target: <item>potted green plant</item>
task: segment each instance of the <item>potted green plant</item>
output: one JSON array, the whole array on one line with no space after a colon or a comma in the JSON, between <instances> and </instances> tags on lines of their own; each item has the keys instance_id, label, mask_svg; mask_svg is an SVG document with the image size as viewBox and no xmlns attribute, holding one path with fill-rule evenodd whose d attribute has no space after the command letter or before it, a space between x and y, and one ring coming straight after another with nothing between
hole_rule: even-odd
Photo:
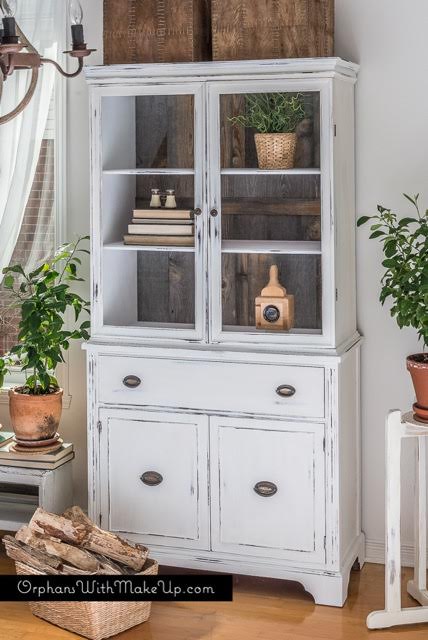
<instances>
[{"instance_id":1,"label":"potted green plant","mask_svg":"<svg viewBox=\"0 0 428 640\"><path fill-rule=\"evenodd\" d=\"M28 441L45 441L55 437L61 417L63 392L54 376L58 364L64 362L64 352L68 349L71 340L88 339L89 320L80 321L81 312L89 312L89 304L71 289L74 282L84 280L78 276L82 253L90 253L81 245L88 237L82 237L75 242L62 245L51 259L28 273L18 264L4 269L4 285L10 292L14 300L11 304L20 310L18 343L5 355L0 358L0 387L4 382L5 376L12 367L17 367L26 375L25 385L9 390L9 404L11 423L18 440ZM65 314L69 310L73 311L72 327L65 327Z\"/></svg>"},{"instance_id":2,"label":"potted green plant","mask_svg":"<svg viewBox=\"0 0 428 640\"><path fill-rule=\"evenodd\" d=\"M421 212L419 205L419 195L412 197L404 194L415 208L415 216L399 218L395 212L379 205L377 216L362 216L358 221L358 227L372 220L370 239L379 239L382 244L384 258L382 265L386 270L382 278L382 286L380 300L383 305L388 299L392 302L391 315L396 318L399 328L412 327L417 330L419 338L423 343L424 349L428 344L428 210ZM417 401L413 408L418 420L428 421L428 356L426 352L408 356L407 367L412 377Z\"/></svg>"},{"instance_id":3,"label":"potted green plant","mask_svg":"<svg viewBox=\"0 0 428 640\"><path fill-rule=\"evenodd\" d=\"M278 93L260 93L258 94L246 94L245 99L245 114L235 116L229 119L234 125L252 128L258 132L254 135L258 159L260 169L289 169L294 167L294 161L297 139L295 131L297 126L305 117L305 106L302 94Z\"/></svg>"}]
</instances>

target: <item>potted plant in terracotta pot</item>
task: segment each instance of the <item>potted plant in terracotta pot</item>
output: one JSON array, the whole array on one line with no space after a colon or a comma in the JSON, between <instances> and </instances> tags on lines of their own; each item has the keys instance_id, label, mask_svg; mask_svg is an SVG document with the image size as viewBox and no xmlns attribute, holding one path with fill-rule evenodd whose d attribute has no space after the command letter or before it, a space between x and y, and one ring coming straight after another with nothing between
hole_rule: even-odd
<instances>
[{"instance_id":1,"label":"potted plant in terracotta pot","mask_svg":"<svg viewBox=\"0 0 428 640\"><path fill-rule=\"evenodd\" d=\"M231 122L235 125L256 129L255 139L259 168L264 169L288 169L293 168L297 141L296 128L300 122L305 119L305 106L302 94L278 93L261 93L259 94L246 94L245 99L246 108L244 114L230 118Z\"/></svg>"},{"instance_id":2,"label":"potted plant in terracotta pot","mask_svg":"<svg viewBox=\"0 0 428 640\"><path fill-rule=\"evenodd\" d=\"M81 263L81 254L89 252L81 246L86 237L59 247L53 259L26 273L21 265L15 265L4 269L4 285L14 298L13 306L20 309L20 316L18 342L6 355L0 357L0 387L4 382L5 376L12 367L17 367L26 375L25 385L9 390L9 404L11 423L18 441L49 441L57 432L61 416L63 391L59 386L54 374L58 364L64 362L63 352L68 349L71 340L88 338L89 320L80 321L81 312L89 310L89 303L71 290L73 283L82 280L77 273ZM70 309L73 313L72 327L65 326L65 314Z\"/></svg>"},{"instance_id":3,"label":"potted plant in terracotta pot","mask_svg":"<svg viewBox=\"0 0 428 640\"><path fill-rule=\"evenodd\" d=\"M378 214L374 216L363 216L358 221L358 227L372 220L370 239L378 238L383 246L384 259L382 263L386 270L382 278L381 303L392 300L391 315L395 317L400 328L407 327L415 328L425 348L428 344L428 211L421 212L419 205L419 196L411 197L404 194L415 208L415 216L399 218L397 213L378 205ZM428 422L428 352L407 356L407 367L412 377L417 401L413 408L418 420Z\"/></svg>"}]
</instances>

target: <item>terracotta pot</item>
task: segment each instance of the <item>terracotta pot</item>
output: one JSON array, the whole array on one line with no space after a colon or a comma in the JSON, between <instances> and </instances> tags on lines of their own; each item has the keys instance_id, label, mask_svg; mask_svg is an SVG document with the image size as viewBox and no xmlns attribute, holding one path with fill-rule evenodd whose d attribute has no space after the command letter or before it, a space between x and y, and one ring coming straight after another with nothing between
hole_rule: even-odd
<instances>
[{"instance_id":1,"label":"terracotta pot","mask_svg":"<svg viewBox=\"0 0 428 640\"><path fill-rule=\"evenodd\" d=\"M36 396L20 393L18 388L9 390L9 409L12 427L18 439L30 441L49 439L53 437L58 430L62 412L62 403L63 391L62 389L50 394Z\"/></svg>"},{"instance_id":2,"label":"terracotta pot","mask_svg":"<svg viewBox=\"0 0 428 640\"><path fill-rule=\"evenodd\" d=\"M408 356L407 361L407 368L411 375L416 394L417 402L415 406L415 414L423 420L426 420L426 412L428 409L428 354L422 353Z\"/></svg>"}]
</instances>

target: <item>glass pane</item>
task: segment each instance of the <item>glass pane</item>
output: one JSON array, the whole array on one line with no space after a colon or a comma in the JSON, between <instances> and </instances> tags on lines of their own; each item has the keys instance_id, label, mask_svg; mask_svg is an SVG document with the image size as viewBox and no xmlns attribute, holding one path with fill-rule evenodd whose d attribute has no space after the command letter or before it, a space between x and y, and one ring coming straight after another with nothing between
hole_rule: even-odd
<instances>
[{"instance_id":1,"label":"glass pane","mask_svg":"<svg viewBox=\"0 0 428 640\"><path fill-rule=\"evenodd\" d=\"M104 295L104 324L111 326L144 326L154 328L195 328L195 260L194 251L166 251L129 249L108 247L104 250L103 263Z\"/></svg>"},{"instance_id":2,"label":"glass pane","mask_svg":"<svg viewBox=\"0 0 428 640\"><path fill-rule=\"evenodd\" d=\"M194 168L194 99L193 95L175 96L162 95L160 96L140 96L136 98L136 168Z\"/></svg>"},{"instance_id":3,"label":"glass pane","mask_svg":"<svg viewBox=\"0 0 428 640\"><path fill-rule=\"evenodd\" d=\"M222 240L301 241L321 241L321 231L320 216L321 208L319 175L261 175L222 175Z\"/></svg>"},{"instance_id":4,"label":"glass pane","mask_svg":"<svg viewBox=\"0 0 428 640\"><path fill-rule=\"evenodd\" d=\"M156 189L160 190L163 199L167 190L174 190L176 199L177 209L193 209L195 205L194 198L194 177L190 175L148 175L138 176L136 183L136 208L146 209L150 207L151 190Z\"/></svg>"},{"instance_id":5,"label":"glass pane","mask_svg":"<svg viewBox=\"0 0 428 640\"><path fill-rule=\"evenodd\" d=\"M282 133L295 132L297 136L294 158L292 165L296 168L320 168L320 101L318 92L294 93L279 93L270 93L223 95L220 100L221 128L221 165L222 169L257 168L261 166L256 147L255 133ZM271 155L273 147L268 147Z\"/></svg>"},{"instance_id":6,"label":"glass pane","mask_svg":"<svg viewBox=\"0 0 428 640\"><path fill-rule=\"evenodd\" d=\"M256 329L256 300L269 282L271 265L276 265L279 273L279 282L287 291L287 295L294 295L294 322L291 331L305 330L311 333L320 333L322 326L321 255L279 255L232 253L223 255L222 280L223 320L223 330L238 330L247 331ZM263 331L279 331L271 324L265 321ZM275 307L275 299L269 298L269 304Z\"/></svg>"}]
</instances>

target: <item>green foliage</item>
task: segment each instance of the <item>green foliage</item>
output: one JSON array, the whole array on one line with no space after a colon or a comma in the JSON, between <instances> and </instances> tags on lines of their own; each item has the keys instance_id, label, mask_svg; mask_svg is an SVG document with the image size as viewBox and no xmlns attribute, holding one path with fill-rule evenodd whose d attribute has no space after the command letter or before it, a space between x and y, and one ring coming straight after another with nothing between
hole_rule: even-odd
<instances>
[{"instance_id":1,"label":"green foliage","mask_svg":"<svg viewBox=\"0 0 428 640\"><path fill-rule=\"evenodd\" d=\"M246 107L245 114L236 116L228 119L234 124L248 128L254 128L260 133L293 133L298 125L305 117L305 106L302 94L278 93L260 93L258 94L247 94L245 97Z\"/></svg>"},{"instance_id":2,"label":"green foliage","mask_svg":"<svg viewBox=\"0 0 428 640\"><path fill-rule=\"evenodd\" d=\"M20 264L3 269L4 285L14 297L13 307L20 308L21 316L19 327L18 344L13 347L8 354L0 358L0 386L2 386L6 375L12 366L18 366L26 375L26 383L22 392L34 395L47 394L59 387L54 375L57 364L64 362L63 352L68 349L71 340L89 339L90 320L79 322L82 311L89 313L89 303L71 290L72 283L84 280L78 276L78 270L81 264L81 255L90 252L80 245L89 238L81 237L76 242L62 245L57 251L51 261L42 264L27 274ZM64 314L70 309L73 313L73 328L66 331Z\"/></svg>"},{"instance_id":3,"label":"green foliage","mask_svg":"<svg viewBox=\"0 0 428 640\"><path fill-rule=\"evenodd\" d=\"M380 297L382 305L388 300L392 299L391 315L396 318L399 327L414 327L418 332L419 338L423 340L424 346L428 346L428 210L421 214L418 201L420 196L411 197L403 194L415 207L416 213L414 217L406 217L399 219L396 213L379 205L377 216L363 216L358 221L358 226L366 224L370 219L372 222L370 239L379 239L383 246L384 259L382 263L386 270L381 281L382 287Z\"/></svg>"}]
</instances>

